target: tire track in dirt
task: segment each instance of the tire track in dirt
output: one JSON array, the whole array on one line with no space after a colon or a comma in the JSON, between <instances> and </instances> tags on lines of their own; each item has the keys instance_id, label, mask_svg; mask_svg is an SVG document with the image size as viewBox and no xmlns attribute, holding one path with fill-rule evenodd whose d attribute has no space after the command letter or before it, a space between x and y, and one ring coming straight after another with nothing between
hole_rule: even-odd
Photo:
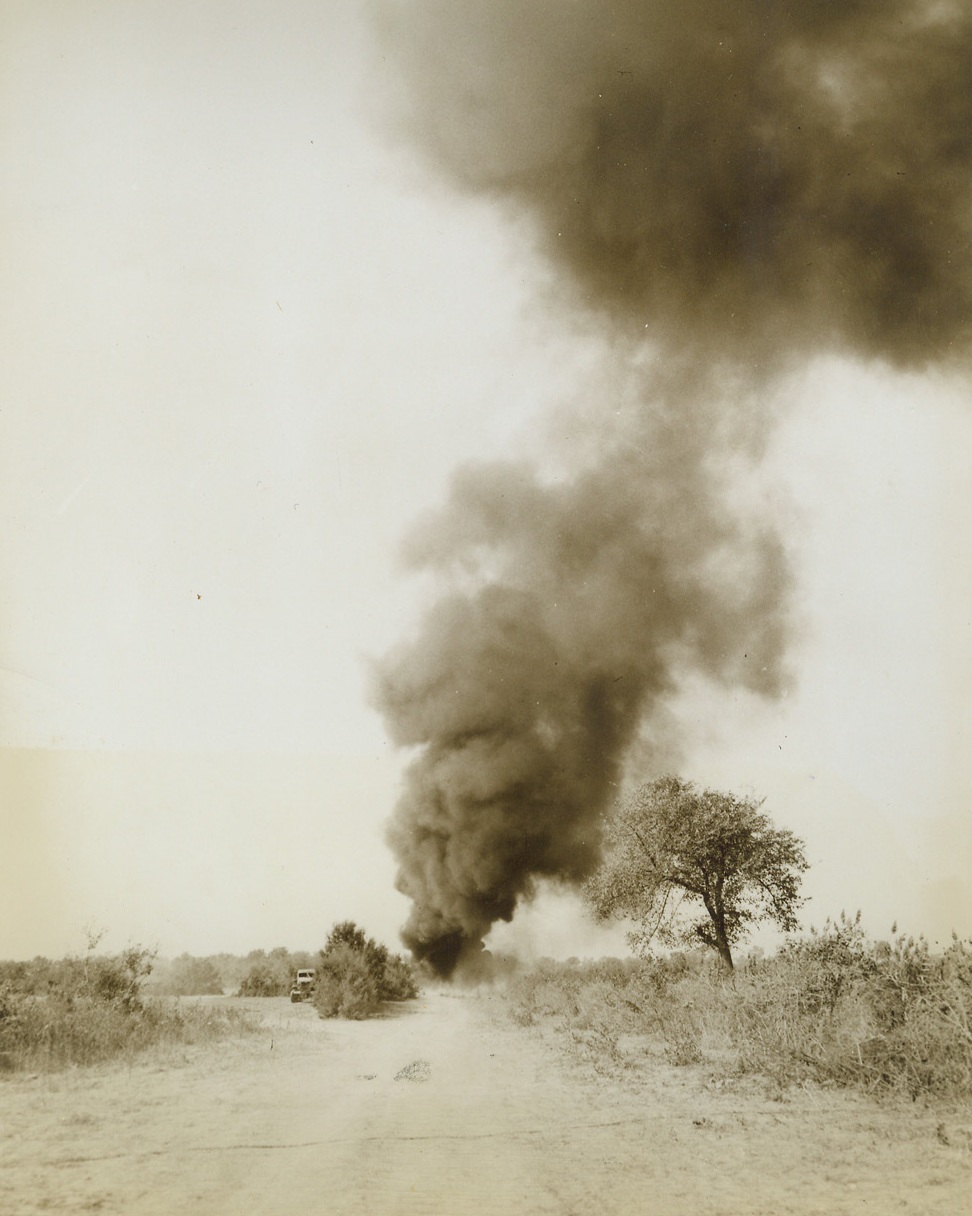
<instances>
[{"instance_id":1,"label":"tire track in dirt","mask_svg":"<svg viewBox=\"0 0 972 1216\"><path fill-rule=\"evenodd\" d=\"M659 1062L634 1075L598 1076L506 1017L501 997L434 992L387 1018L365 1023L322 1022L310 1006L273 1001L252 1002L265 1021L263 1034L171 1059L45 1078L4 1080L0 1093L0 1212L26 1216L52 1212L99 1212L117 1216L290 1216L295 1210L327 1216L566 1216L583 1213L652 1216L842 1216L864 1212L953 1216L972 1211L972 1153L936 1135L941 1113L891 1111L851 1095L802 1092L776 1103L753 1087L712 1089L698 1069L674 1069Z\"/></svg>"}]
</instances>

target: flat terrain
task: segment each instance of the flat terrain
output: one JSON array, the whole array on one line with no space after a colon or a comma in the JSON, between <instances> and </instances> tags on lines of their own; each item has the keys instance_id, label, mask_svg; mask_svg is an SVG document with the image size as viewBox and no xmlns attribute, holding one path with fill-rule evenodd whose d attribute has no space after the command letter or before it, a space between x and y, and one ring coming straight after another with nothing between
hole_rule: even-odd
<instances>
[{"instance_id":1,"label":"flat terrain","mask_svg":"<svg viewBox=\"0 0 972 1216\"><path fill-rule=\"evenodd\" d=\"M841 1216L846 1213L972 1213L971 1113L882 1106L852 1095L803 1090L776 1101L754 1084L714 1085L703 1070L656 1064L614 1077L600 1077L530 1030L509 1023L500 997L438 991L411 1003L395 1016L365 1023L322 1022L311 1007L275 1000L241 1002L259 1011L264 1029L254 1037L126 1066L0 1081L0 1211L6 1216L59 1212L216 1216L461 1214L699 1216Z\"/></svg>"}]
</instances>

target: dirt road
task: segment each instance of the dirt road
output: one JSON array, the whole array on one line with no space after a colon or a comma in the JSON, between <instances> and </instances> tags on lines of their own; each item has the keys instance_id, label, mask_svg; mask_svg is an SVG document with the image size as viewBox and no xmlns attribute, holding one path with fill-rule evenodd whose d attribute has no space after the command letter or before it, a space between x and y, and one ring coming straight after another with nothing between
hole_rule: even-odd
<instances>
[{"instance_id":1,"label":"dirt road","mask_svg":"<svg viewBox=\"0 0 972 1216\"><path fill-rule=\"evenodd\" d=\"M367 1023L322 1022L310 1006L277 1001L251 1002L265 1020L259 1036L174 1058L52 1077L5 1079L0 1086L0 1212L7 1216L54 1212L203 1216L415 1216L544 1215L766 1216L972 1212L972 1156L968 1120L920 1110L883 1109L853 1096L804 1091L778 1102L753 1087L713 1087L702 1072L659 1065L636 1077L599 1078L529 1031L507 1022L498 998L436 992L408 1005L400 1015Z\"/></svg>"}]
</instances>

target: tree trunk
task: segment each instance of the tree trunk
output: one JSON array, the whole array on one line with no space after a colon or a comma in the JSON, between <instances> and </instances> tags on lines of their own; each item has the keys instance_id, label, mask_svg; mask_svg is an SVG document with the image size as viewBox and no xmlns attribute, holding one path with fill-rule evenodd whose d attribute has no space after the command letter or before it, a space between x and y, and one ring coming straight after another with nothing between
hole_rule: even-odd
<instances>
[{"instance_id":1,"label":"tree trunk","mask_svg":"<svg viewBox=\"0 0 972 1216\"><path fill-rule=\"evenodd\" d=\"M725 909L723 901L724 874L720 872L716 878L715 887L710 903L707 899L706 906L714 926L716 949L726 968L730 973L735 969L725 927Z\"/></svg>"},{"instance_id":2,"label":"tree trunk","mask_svg":"<svg viewBox=\"0 0 972 1216\"><path fill-rule=\"evenodd\" d=\"M725 938L720 926L716 925L716 947L719 955L728 971L734 971L734 963L732 957L730 948Z\"/></svg>"}]
</instances>

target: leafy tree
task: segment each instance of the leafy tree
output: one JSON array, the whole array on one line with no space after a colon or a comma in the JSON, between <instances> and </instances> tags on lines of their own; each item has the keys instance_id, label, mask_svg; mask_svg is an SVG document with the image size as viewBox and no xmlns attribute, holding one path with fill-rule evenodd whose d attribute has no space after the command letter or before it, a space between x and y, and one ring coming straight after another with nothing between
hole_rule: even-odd
<instances>
[{"instance_id":1,"label":"leafy tree","mask_svg":"<svg viewBox=\"0 0 972 1216\"><path fill-rule=\"evenodd\" d=\"M667 945L701 943L715 950L728 968L733 968L732 949L755 923L768 919L787 931L797 928L800 876L807 868L802 842L790 831L775 828L758 800L707 789L670 774L644 785L620 803L605 828L606 859L585 886L586 899L598 919L631 918L637 929L628 936L632 947L644 951L655 938ZM701 904L705 916L690 915Z\"/></svg>"}]
</instances>

